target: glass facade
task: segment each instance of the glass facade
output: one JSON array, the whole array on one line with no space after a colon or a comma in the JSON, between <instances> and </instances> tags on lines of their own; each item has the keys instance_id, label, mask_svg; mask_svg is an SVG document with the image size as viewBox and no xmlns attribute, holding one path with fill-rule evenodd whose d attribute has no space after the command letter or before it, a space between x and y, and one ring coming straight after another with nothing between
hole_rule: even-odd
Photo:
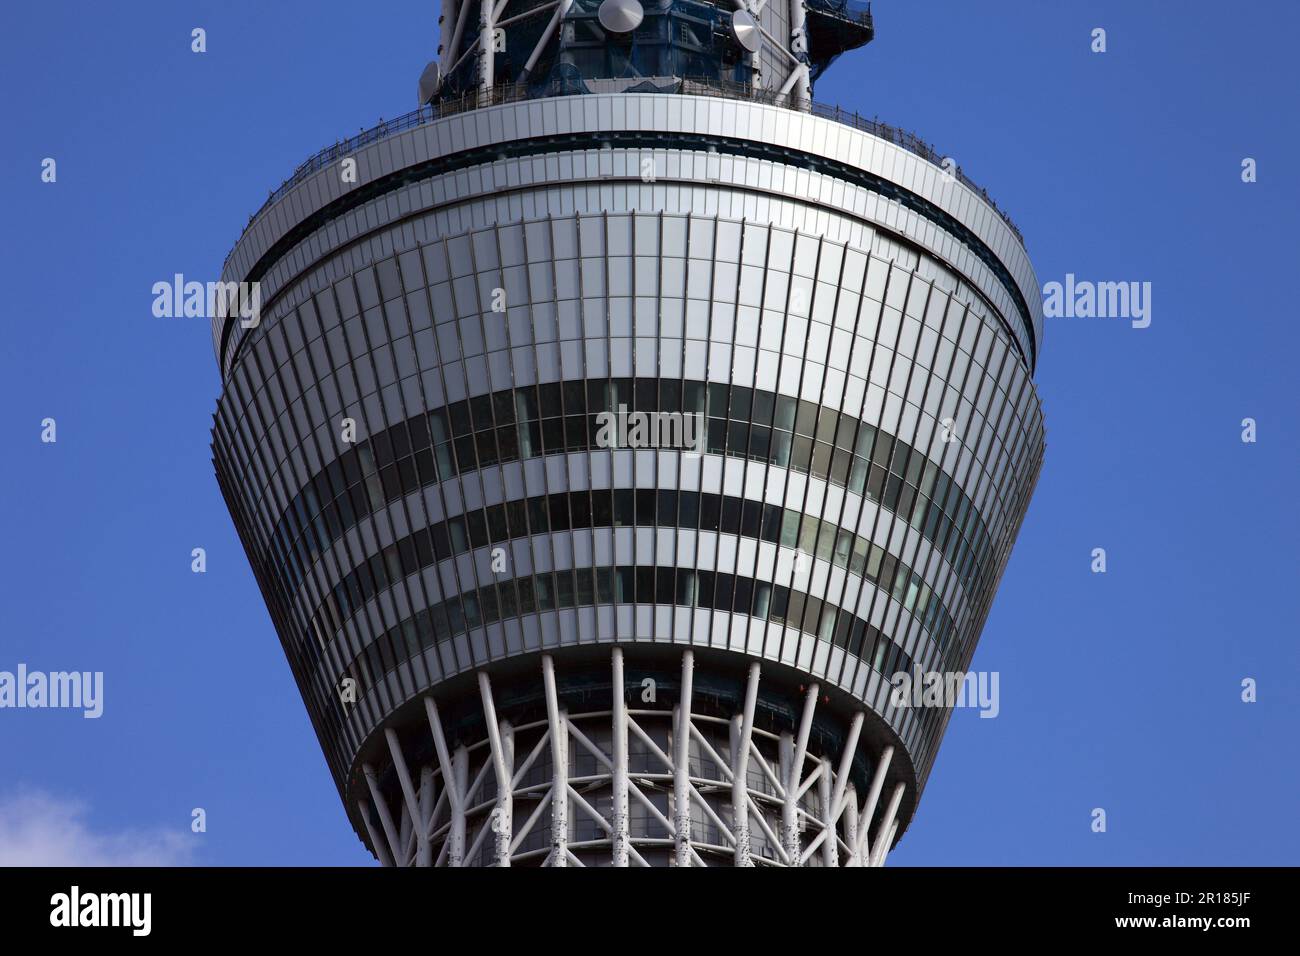
<instances>
[{"instance_id":1,"label":"glass facade","mask_svg":"<svg viewBox=\"0 0 1300 956\"><path fill-rule=\"evenodd\" d=\"M940 650L947 650L954 633L953 618L919 573L869 541L823 519L745 499L672 489L620 489L563 493L498 504L420 530L373 555L339 582L316 610L300 647L306 657L316 656L343 624L378 593L419 572L455 555L525 537L596 528L647 527L694 529L748 537L799 550L880 586L910 613L914 611Z\"/></svg>"},{"instance_id":2,"label":"glass facade","mask_svg":"<svg viewBox=\"0 0 1300 956\"><path fill-rule=\"evenodd\" d=\"M1042 463L1043 426L1025 342L1036 330L1011 293L1027 282L1013 238L997 213L955 205L928 219L869 186L762 157L724 157L681 141L652 154L657 176L642 181L643 149L619 146L529 157L515 153L404 180L333 207L309 179L251 227L230 261L261 276L266 314L258 327L219 336L225 384L214 418L213 457L220 484L340 790L353 807L359 762L399 710L452 678L562 644L692 645L791 667L858 703L879 735L906 750L913 796L925 782L948 711L891 708L889 678L899 670L962 670L968 665ZM700 450L599 447L597 415L617 410L699 414L705 426ZM532 133L533 103L513 109L519 138Z\"/></svg>"},{"instance_id":3,"label":"glass facade","mask_svg":"<svg viewBox=\"0 0 1300 956\"><path fill-rule=\"evenodd\" d=\"M913 670L914 660L874 626L817 598L783 586L721 572L655 566L617 566L559 571L500 581L431 606L385 632L352 660L347 670L363 692L372 689L380 678L438 643L508 618L579 607L622 604L670 605L732 612L790 628L845 649L883 675Z\"/></svg>"},{"instance_id":4,"label":"glass facade","mask_svg":"<svg viewBox=\"0 0 1300 956\"><path fill-rule=\"evenodd\" d=\"M941 550L968 587L975 590L981 560L992 546L979 512L953 479L920 451L864 422L795 398L723 383L623 379L549 383L480 396L394 425L342 455L314 478L295 498L278 523L272 543L276 560L291 571L289 590L299 587L306 567L361 518L420 489L463 473L529 458L598 449L599 413L617 410L683 412L706 416L705 451L750 459L822 478L900 514Z\"/></svg>"}]
</instances>

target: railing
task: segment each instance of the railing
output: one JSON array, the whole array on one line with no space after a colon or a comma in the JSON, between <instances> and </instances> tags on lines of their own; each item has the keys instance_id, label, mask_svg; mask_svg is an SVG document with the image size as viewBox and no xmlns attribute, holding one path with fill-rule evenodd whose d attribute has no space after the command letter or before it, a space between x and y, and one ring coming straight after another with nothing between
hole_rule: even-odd
<instances>
[{"instance_id":1,"label":"railing","mask_svg":"<svg viewBox=\"0 0 1300 956\"><path fill-rule=\"evenodd\" d=\"M812 114L864 131L901 147L940 167L950 159L914 133L883 123L877 119L868 119L856 113L848 114L840 108L813 103L811 109ZM1024 241L1022 233L1006 212L1001 209L985 189L972 181L958 165L951 170L953 176L978 195L994 210L1023 245Z\"/></svg>"},{"instance_id":2,"label":"railing","mask_svg":"<svg viewBox=\"0 0 1300 956\"><path fill-rule=\"evenodd\" d=\"M438 119L480 108L536 98L525 84L500 84L487 93L476 90L434 105L425 106L389 121L381 120L379 124L356 135L319 151L297 167L292 175L273 191L255 213L249 216L250 224L264 211L310 175L343 158L354 154L356 150L401 132L426 125Z\"/></svg>"},{"instance_id":3,"label":"railing","mask_svg":"<svg viewBox=\"0 0 1300 956\"><path fill-rule=\"evenodd\" d=\"M265 202L249 219L249 225L267 209L307 177L366 146L401 132L426 125L438 119L485 107L540 98L535 89L523 84L501 84L488 91L474 91L424 107L378 125L320 151L298 166L290 177L269 195ZM680 81L677 92L687 95L720 97L777 106L807 113L852 127L892 143L936 165L943 166L947 157L927 142L909 131L833 107L773 91L725 81L686 78ZM968 178L959 167L954 167L952 175L977 194L994 209L1023 245L1023 235L1007 214L1001 210L987 192Z\"/></svg>"},{"instance_id":4,"label":"railing","mask_svg":"<svg viewBox=\"0 0 1300 956\"><path fill-rule=\"evenodd\" d=\"M810 0L808 5L810 9L871 28L873 21L870 2L861 3L856 0Z\"/></svg>"}]
</instances>

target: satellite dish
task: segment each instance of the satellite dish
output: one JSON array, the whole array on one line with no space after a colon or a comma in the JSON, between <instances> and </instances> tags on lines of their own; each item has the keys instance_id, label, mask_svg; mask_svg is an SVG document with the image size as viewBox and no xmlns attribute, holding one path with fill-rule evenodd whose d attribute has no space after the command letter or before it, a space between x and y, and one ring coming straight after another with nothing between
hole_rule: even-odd
<instances>
[{"instance_id":1,"label":"satellite dish","mask_svg":"<svg viewBox=\"0 0 1300 956\"><path fill-rule=\"evenodd\" d=\"M756 53L760 48L762 41L762 36L759 28L752 15L743 10L735 10L732 15L732 30L737 40L744 49L751 53Z\"/></svg>"},{"instance_id":2,"label":"satellite dish","mask_svg":"<svg viewBox=\"0 0 1300 956\"><path fill-rule=\"evenodd\" d=\"M607 31L615 33L628 33L636 29L644 20L644 10L639 0L603 0L598 10L598 19L602 27Z\"/></svg>"},{"instance_id":3,"label":"satellite dish","mask_svg":"<svg viewBox=\"0 0 1300 956\"><path fill-rule=\"evenodd\" d=\"M424 69L420 77L418 85L418 106L424 106L430 102L439 88L442 78L440 66L438 60L432 60Z\"/></svg>"}]
</instances>

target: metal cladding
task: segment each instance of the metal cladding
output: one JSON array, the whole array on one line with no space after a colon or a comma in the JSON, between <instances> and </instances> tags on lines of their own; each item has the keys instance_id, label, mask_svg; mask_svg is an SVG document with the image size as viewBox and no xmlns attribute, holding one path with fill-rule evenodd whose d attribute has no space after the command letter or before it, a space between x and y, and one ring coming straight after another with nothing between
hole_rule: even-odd
<instances>
[{"instance_id":1,"label":"metal cladding","mask_svg":"<svg viewBox=\"0 0 1300 956\"><path fill-rule=\"evenodd\" d=\"M479 4L446 0L440 63L420 84L434 104L309 160L252 220L228 258L222 280L261 283L260 322L219 321L212 332L224 383L212 430L216 473L353 826L381 862L417 865L880 865L913 816L952 708L895 694L895 675L954 674L967 668L1043 462L1043 421L1031 375L1043 328L1037 281L1018 233L985 197L899 135L817 114L796 88L825 54L814 21L828 16L869 32L870 16L854 9L768 2L760 9L677 3ZM626 36L659 70L674 61L659 21L708 24L709 55L734 70L772 53L770 35L790 39L781 83L611 71L617 40L584 47L593 29L629 23ZM470 41L528 22L535 41L483 59ZM742 38L742 13L767 32L757 55Z\"/></svg>"}]
</instances>

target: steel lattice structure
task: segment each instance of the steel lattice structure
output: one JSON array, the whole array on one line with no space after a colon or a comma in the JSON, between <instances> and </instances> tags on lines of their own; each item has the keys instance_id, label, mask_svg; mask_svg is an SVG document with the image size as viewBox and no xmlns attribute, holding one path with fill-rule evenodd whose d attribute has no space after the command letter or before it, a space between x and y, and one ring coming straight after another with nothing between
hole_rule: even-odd
<instances>
[{"instance_id":1,"label":"steel lattice structure","mask_svg":"<svg viewBox=\"0 0 1300 956\"><path fill-rule=\"evenodd\" d=\"M211 443L217 477L354 831L381 863L412 865L881 865L913 819L952 710L896 696L898 676L967 672L1042 466L1045 430L1032 375L1043 337L1039 286L1019 232L968 179L892 128L810 108L811 83L837 55L872 38L871 14L850 0L559 0L445 0L441 60L420 78L420 112L338 144L303 164L252 219L226 261L221 280L260 285L259 321L219 315L212 336L223 383ZM615 414L695 416L700 441L690 447L609 443L599 422Z\"/></svg>"},{"instance_id":2,"label":"steel lattice structure","mask_svg":"<svg viewBox=\"0 0 1300 956\"><path fill-rule=\"evenodd\" d=\"M693 652L682 653L681 698L671 711L629 708L621 693L614 695L612 710L571 714L560 704L552 655L540 659L547 719L516 727L498 716L487 671L477 674L487 740L450 746L434 697L422 698L437 760L413 773L394 729L384 734L401 794L396 818L379 784L379 772L369 764L362 766L370 799L359 801L372 845L385 865L460 866L472 861L498 866L527 863L549 866L585 865L579 854L616 866L651 866L641 850L666 849L676 866L707 865L706 856L743 866L768 865L882 866L898 828L897 813L906 785L894 783L872 838L862 822L875 819L893 752L889 746L879 755L870 787L861 803L849 771L866 714L857 713L838 762L809 752L809 735L820 689L816 683L806 688L797 731L776 735L753 727L762 666L756 661L749 666L743 710L729 720L692 713ZM601 832L597 838L574 839L572 816L584 816ZM623 650L611 649L611 686L625 687ZM595 759L596 773L575 772L572 750ZM646 763L638 769L629 759L629 741L643 745ZM666 749L645 727L666 723ZM629 809L632 804L646 810L643 826L634 825ZM609 813L593 807L595 793L610 803ZM528 838L543 829L544 846L530 845ZM529 773L550 758L539 780ZM666 813L650 795L667 797ZM719 727L727 738L723 744L716 739ZM763 849L755 852L754 830Z\"/></svg>"},{"instance_id":3,"label":"steel lattice structure","mask_svg":"<svg viewBox=\"0 0 1300 956\"><path fill-rule=\"evenodd\" d=\"M636 82L686 77L719 79L727 63L738 64L745 84L771 91L807 108L814 79L842 52L869 42L875 33L869 5L849 0L723 0L717 4L704 0L517 0L441 0L439 60L421 77L420 102L476 89L486 96L501 83L536 83L554 78L558 66L589 84L621 79ZM613 51L619 62L596 65L583 53Z\"/></svg>"}]
</instances>

